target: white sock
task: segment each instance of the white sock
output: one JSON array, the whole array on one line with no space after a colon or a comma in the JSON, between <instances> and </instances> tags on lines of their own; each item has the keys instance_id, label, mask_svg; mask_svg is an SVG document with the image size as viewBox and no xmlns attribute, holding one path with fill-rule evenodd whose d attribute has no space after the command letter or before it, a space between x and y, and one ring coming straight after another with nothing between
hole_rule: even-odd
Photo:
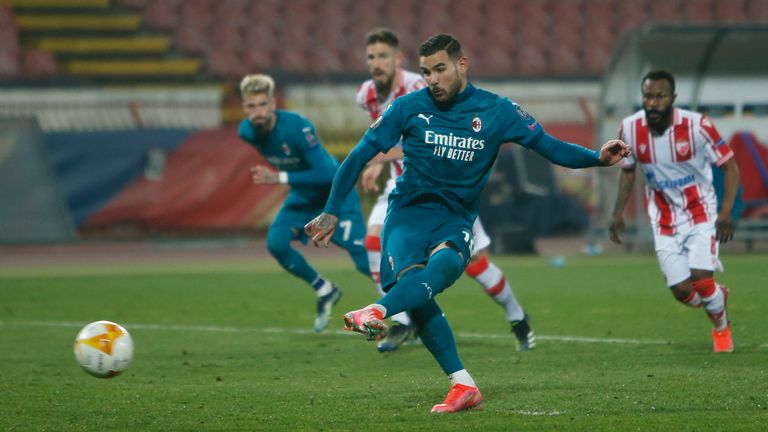
<instances>
[{"instance_id":1,"label":"white sock","mask_svg":"<svg viewBox=\"0 0 768 432\"><path fill-rule=\"evenodd\" d=\"M452 384L460 384L473 387L477 387L473 379L470 374L465 370L467 369L463 369L449 375L449 378Z\"/></svg>"},{"instance_id":2,"label":"white sock","mask_svg":"<svg viewBox=\"0 0 768 432\"><path fill-rule=\"evenodd\" d=\"M712 320L716 331L722 331L727 327L728 323L726 309L725 311L724 297L723 293L719 286L717 286L712 296L705 298L701 298L705 309Z\"/></svg>"},{"instance_id":3,"label":"white sock","mask_svg":"<svg viewBox=\"0 0 768 432\"><path fill-rule=\"evenodd\" d=\"M384 293L381 286L380 275L381 252L379 251L367 250L368 261L369 265L369 269L371 273L371 277L373 281L378 293L383 297Z\"/></svg>"},{"instance_id":4,"label":"white sock","mask_svg":"<svg viewBox=\"0 0 768 432\"><path fill-rule=\"evenodd\" d=\"M689 306L692 307L696 308L701 306L702 304L702 300L700 295L694 290L693 290L691 294L687 299L683 300L683 304L684 303Z\"/></svg>"},{"instance_id":5,"label":"white sock","mask_svg":"<svg viewBox=\"0 0 768 432\"><path fill-rule=\"evenodd\" d=\"M316 291L317 296L320 297L330 294L333 290L333 285L330 281L326 280L325 281L322 286L318 289Z\"/></svg>"},{"instance_id":6,"label":"white sock","mask_svg":"<svg viewBox=\"0 0 768 432\"><path fill-rule=\"evenodd\" d=\"M515 321L524 319L524 312L513 293L510 286L503 273L495 264L489 261L488 266L484 271L475 278L483 287L487 294L498 304L504 309L508 321Z\"/></svg>"},{"instance_id":7,"label":"white sock","mask_svg":"<svg viewBox=\"0 0 768 432\"><path fill-rule=\"evenodd\" d=\"M392 316L391 318L393 321L401 324L407 326L411 325L411 320L407 313L405 312L401 312Z\"/></svg>"}]
</instances>

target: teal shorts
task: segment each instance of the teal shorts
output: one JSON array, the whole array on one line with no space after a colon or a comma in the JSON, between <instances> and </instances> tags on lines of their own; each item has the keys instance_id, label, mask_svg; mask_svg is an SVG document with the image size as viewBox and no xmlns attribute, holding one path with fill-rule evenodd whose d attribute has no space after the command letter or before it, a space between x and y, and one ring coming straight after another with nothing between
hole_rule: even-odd
<instances>
[{"instance_id":1,"label":"teal shorts","mask_svg":"<svg viewBox=\"0 0 768 432\"><path fill-rule=\"evenodd\" d=\"M339 216L339 223L331 241L349 252L364 251L364 243L367 227L362 216L359 199L354 191L344 200ZM289 194L283 206L279 211L272 223L270 229L290 228L293 233L293 240L297 240L307 245L309 239L304 230L304 226L313 219L322 213L325 202L320 202L314 205L301 198L296 199Z\"/></svg>"},{"instance_id":2,"label":"teal shorts","mask_svg":"<svg viewBox=\"0 0 768 432\"><path fill-rule=\"evenodd\" d=\"M444 242L448 242L450 246L460 252L466 267L471 256L474 242L472 227L474 221L453 213L446 205L436 202L426 202L399 208L391 208L385 220L382 232L382 257L380 271L382 288L386 291L397 282L397 276L403 269L416 264L425 264L434 248Z\"/></svg>"}]
</instances>

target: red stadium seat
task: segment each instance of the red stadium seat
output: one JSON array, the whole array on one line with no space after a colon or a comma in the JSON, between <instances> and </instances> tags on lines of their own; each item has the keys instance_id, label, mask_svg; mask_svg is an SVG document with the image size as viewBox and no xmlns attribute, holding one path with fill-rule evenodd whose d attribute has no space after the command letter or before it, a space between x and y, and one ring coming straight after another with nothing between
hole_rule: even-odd
<instances>
[{"instance_id":1,"label":"red stadium seat","mask_svg":"<svg viewBox=\"0 0 768 432\"><path fill-rule=\"evenodd\" d=\"M662 1L650 2L650 19L653 24L670 24L682 22L682 13L680 7L680 0L666 0Z\"/></svg>"},{"instance_id":2,"label":"red stadium seat","mask_svg":"<svg viewBox=\"0 0 768 432\"><path fill-rule=\"evenodd\" d=\"M304 30L312 28L315 24L315 17L316 11L315 6L315 2L311 0L285 0L284 5L284 11L283 15L284 19L290 22L290 27L298 27L304 29Z\"/></svg>"},{"instance_id":3,"label":"red stadium seat","mask_svg":"<svg viewBox=\"0 0 768 432\"><path fill-rule=\"evenodd\" d=\"M540 1L520 3L519 7L515 10L519 15L520 18L518 27L523 31L532 27L537 28L550 29L552 24L551 21L550 9L556 3L545 0L540 0Z\"/></svg>"},{"instance_id":4,"label":"red stadium seat","mask_svg":"<svg viewBox=\"0 0 768 432\"><path fill-rule=\"evenodd\" d=\"M273 50L267 48L249 47L245 47L241 54L241 59L243 66L247 71L247 74L259 72L275 67L276 62Z\"/></svg>"},{"instance_id":5,"label":"red stadium seat","mask_svg":"<svg viewBox=\"0 0 768 432\"><path fill-rule=\"evenodd\" d=\"M54 54L48 51L36 50L24 50L22 57L23 76L30 78L41 78L55 76L58 72L58 66L56 58Z\"/></svg>"},{"instance_id":6,"label":"red stadium seat","mask_svg":"<svg viewBox=\"0 0 768 432\"><path fill-rule=\"evenodd\" d=\"M212 26L210 37L212 50L223 49L238 50L244 46L244 32L240 29L234 26L218 25Z\"/></svg>"},{"instance_id":7,"label":"red stadium seat","mask_svg":"<svg viewBox=\"0 0 768 432\"><path fill-rule=\"evenodd\" d=\"M751 23L764 23L768 22L768 2L764 0L747 0L746 7L746 16Z\"/></svg>"},{"instance_id":8,"label":"red stadium seat","mask_svg":"<svg viewBox=\"0 0 768 432\"><path fill-rule=\"evenodd\" d=\"M543 47L531 44L521 45L518 50L517 61L517 71L520 75L528 77L537 77L546 74L548 67L548 60L546 51Z\"/></svg>"},{"instance_id":9,"label":"red stadium seat","mask_svg":"<svg viewBox=\"0 0 768 432\"><path fill-rule=\"evenodd\" d=\"M21 74L21 70L19 58L19 50L14 48L15 49L4 48L0 47L0 79L5 78L18 78Z\"/></svg>"},{"instance_id":10,"label":"red stadium seat","mask_svg":"<svg viewBox=\"0 0 768 432\"><path fill-rule=\"evenodd\" d=\"M588 49L585 49L583 56L583 61L584 73L591 75L602 75L606 70L609 64L611 56L611 48L608 46L593 46Z\"/></svg>"},{"instance_id":11,"label":"red stadium seat","mask_svg":"<svg viewBox=\"0 0 768 432\"><path fill-rule=\"evenodd\" d=\"M346 72L344 66L343 55L338 49L328 47L330 48L316 49L309 50L308 67L313 73L328 74L338 74Z\"/></svg>"},{"instance_id":12,"label":"red stadium seat","mask_svg":"<svg viewBox=\"0 0 768 432\"><path fill-rule=\"evenodd\" d=\"M624 1L618 0L618 6L616 20L618 23L617 32L617 36L620 37L647 23L649 19L647 11L648 7L646 0Z\"/></svg>"},{"instance_id":13,"label":"red stadium seat","mask_svg":"<svg viewBox=\"0 0 768 432\"><path fill-rule=\"evenodd\" d=\"M684 0L682 7L684 16L686 22L694 24L708 24L716 21L720 21L720 17L716 17L713 13L713 0Z\"/></svg>"},{"instance_id":14,"label":"red stadium seat","mask_svg":"<svg viewBox=\"0 0 768 432\"><path fill-rule=\"evenodd\" d=\"M715 9L714 14L719 23L736 24L744 23L749 21L745 13L745 0L731 0L729 1L716 1L714 4Z\"/></svg>"},{"instance_id":15,"label":"red stadium seat","mask_svg":"<svg viewBox=\"0 0 768 432\"><path fill-rule=\"evenodd\" d=\"M253 23L271 23L276 26L278 26L282 24L281 4L283 3L279 0L261 0L249 2L246 7L248 19Z\"/></svg>"},{"instance_id":16,"label":"red stadium seat","mask_svg":"<svg viewBox=\"0 0 768 432\"><path fill-rule=\"evenodd\" d=\"M14 26L9 25L7 26L0 26L0 49L7 49L20 50L20 46L17 32Z\"/></svg>"},{"instance_id":17,"label":"red stadium seat","mask_svg":"<svg viewBox=\"0 0 768 432\"><path fill-rule=\"evenodd\" d=\"M204 33L212 20L213 4L208 0L186 0L180 5L181 19L181 26L190 26L198 29Z\"/></svg>"},{"instance_id":18,"label":"red stadium seat","mask_svg":"<svg viewBox=\"0 0 768 432\"><path fill-rule=\"evenodd\" d=\"M549 62L550 72L559 75L581 75L583 70L582 63L582 57L579 47L577 47L566 45L560 45L555 43L550 54Z\"/></svg>"},{"instance_id":19,"label":"red stadium seat","mask_svg":"<svg viewBox=\"0 0 768 432\"><path fill-rule=\"evenodd\" d=\"M222 77L238 80L250 72L251 69L243 60L238 50L232 48L218 47L207 55L208 70Z\"/></svg>"},{"instance_id":20,"label":"red stadium seat","mask_svg":"<svg viewBox=\"0 0 768 432\"><path fill-rule=\"evenodd\" d=\"M290 49L280 49L276 51L275 59L276 63L274 66L287 72L297 74L304 74L310 72L307 53L303 49L299 49L298 46Z\"/></svg>"},{"instance_id":21,"label":"red stadium seat","mask_svg":"<svg viewBox=\"0 0 768 432\"><path fill-rule=\"evenodd\" d=\"M584 2L583 11L584 9L584 30L588 31L591 26L596 25L616 27L617 21L616 15L617 5L617 1L613 0L589 0Z\"/></svg>"},{"instance_id":22,"label":"red stadium seat","mask_svg":"<svg viewBox=\"0 0 768 432\"><path fill-rule=\"evenodd\" d=\"M469 57L470 63L470 75L474 74L491 77L498 78L510 77L516 70L516 53L505 49L505 47L500 45L490 44L484 49Z\"/></svg>"},{"instance_id":23,"label":"red stadium seat","mask_svg":"<svg viewBox=\"0 0 768 432\"><path fill-rule=\"evenodd\" d=\"M604 73L609 62L612 49L616 39L615 30L612 30L612 24L601 20L600 25L588 26L583 41L582 64L584 68L584 73L590 75L598 75Z\"/></svg>"},{"instance_id":24,"label":"red stadium seat","mask_svg":"<svg viewBox=\"0 0 768 432\"><path fill-rule=\"evenodd\" d=\"M248 24L248 19L247 0L231 0L226 2L221 2L214 6L212 20L212 24L216 26L224 26L238 28L238 29L243 28Z\"/></svg>"},{"instance_id":25,"label":"red stadium seat","mask_svg":"<svg viewBox=\"0 0 768 432\"><path fill-rule=\"evenodd\" d=\"M149 4L146 10L146 17L148 22L152 27L163 30L173 30L177 28L180 22L178 11L180 0L155 0Z\"/></svg>"},{"instance_id":26,"label":"red stadium seat","mask_svg":"<svg viewBox=\"0 0 768 432\"><path fill-rule=\"evenodd\" d=\"M198 54L208 52L211 47L211 43L209 35L206 32L194 27L181 25L182 26L177 27L174 38L179 48L188 53L194 53Z\"/></svg>"}]
</instances>

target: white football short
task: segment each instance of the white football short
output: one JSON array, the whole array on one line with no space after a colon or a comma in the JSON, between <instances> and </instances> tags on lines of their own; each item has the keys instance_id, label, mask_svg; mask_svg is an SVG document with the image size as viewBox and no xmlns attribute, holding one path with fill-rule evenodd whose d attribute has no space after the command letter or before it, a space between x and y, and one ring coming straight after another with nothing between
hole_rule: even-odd
<instances>
[{"instance_id":1,"label":"white football short","mask_svg":"<svg viewBox=\"0 0 768 432\"><path fill-rule=\"evenodd\" d=\"M719 244L716 239L716 231L713 223L700 223L692 227L678 228L678 232L671 236L655 234L654 238L656 254L663 274L669 287L677 284L689 278L691 274L690 269L696 269L713 271L718 270L723 271L719 259Z\"/></svg>"}]
</instances>

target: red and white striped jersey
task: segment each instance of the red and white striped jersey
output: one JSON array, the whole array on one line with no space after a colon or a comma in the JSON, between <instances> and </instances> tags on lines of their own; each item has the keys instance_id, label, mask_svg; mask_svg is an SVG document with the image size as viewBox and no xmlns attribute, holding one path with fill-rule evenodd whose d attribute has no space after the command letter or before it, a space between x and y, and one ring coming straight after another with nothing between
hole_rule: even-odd
<instances>
[{"instance_id":1,"label":"red and white striped jersey","mask_svg":"<svg viewBox=\"0 0 768 432\"><path fill-rule=\"evenodd\" d=\"M638 162L646 179L646 203L649 217L656 233L663 235L673 235L683 227L707 222L714 223L717 215L717 201L712 179L712 164L720 166L735 155L706 116L696 112L675 108L673 112L674 123L660 136L654 136L649 127L643 109L622 120L618 137L630 145L633 154L622 161L622 168L633 169Z\"/></svg>"},{"instance_id":2,"label":"red and white striped jersey","mask_svg":"<svg viewBox=\"0 0 768 432\"><path fill-rule=\"evenodd\" d=\"M398 68L397 73L399 86L391 92L383 102L379 102L374 82L371 78L364 82L357 91L356 98L357 103L368 112L374 122L381 114L396 98L420 89L427 86L421 75ZM390 192L394 187L394 180L403 173L403 160L395 160L390 163L390 178L385 192Z\"/></svg>"}]
</instances>

